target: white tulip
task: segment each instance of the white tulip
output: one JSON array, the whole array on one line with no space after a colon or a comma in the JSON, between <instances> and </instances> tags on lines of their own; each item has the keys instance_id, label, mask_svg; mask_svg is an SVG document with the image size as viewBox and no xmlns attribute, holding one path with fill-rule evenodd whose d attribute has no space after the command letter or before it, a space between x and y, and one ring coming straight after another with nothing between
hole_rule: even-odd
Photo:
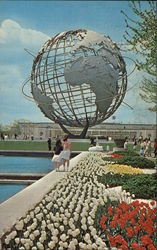
<instances>
[{"instance_id":1,"label":"white tulip","mask_svg":"<svg viewBox=\"0 0 157 250\"><path fill-rule=\"evenodd\" d=\"M72 215L68 212L66 215L67 218L70 218L71 216Z\"/></svg>"},{"instance_id":2,"label":"white tulip","mask_svg":"<svg viewBox=\"0 0 157 250\"><path fill-rule=\"evenodd\" d=\"M34 216L34 211L31 211L30 214L30 216L33 220Z\"/></svg>"},{"instance_id":3,"label":"white tulip","mask_svg":"<svg viewBox=\"0 0 157 250\"><path fill-rule=\"evenodd\" d=\"M8 245L10 242L10 240L7 236L5 239L5 243Z\"/></svg>"},{"instance_id":4,"label":"white tulip","mask_svg":"<svg viewBox=\"0 0 157 250\"><path fill-rule=\"evenodd\" d=\"M61 206L61 202L59 201L57 201L59 208Z\"/></svg>"},{"instance_id":5,"label":"white tulip","mask_svg":"<svg viewBox=\"0 0 157 250\"><path fill-rule=\"evenodd\" d=\"M39 250L44 250L44 245L39 242L37 242L37 246Z\"/></svg>"},{"instance_id":6,"label":"white tulip","mask_svg":"<svg viewBox=\"0 0 157 250\"><path fill-rule=\"evenodd\" d=\"M63 246L61 246L57 249L60 250L64 250Z\"/></svg>"},{"instance_id":7,"label":"white tulip","mask_svg":"<svg viewBox=\"0 0 157 250\"><path fill-rule=\"evenodd\" d=\"M21 239L21 243L24 244L26 243L26 239L22 238Z\"/></svg>"},{"instance_id":8,"label":"white tulip","mask_svg":"<svg viewBox=\"0 0 157 250\"><path fill-rule=\"evenodd\" d=\"M48 224L52 223L51 222L48 218L46 222L48 223L46 224Z\"/></svg>"},{"instance_id":9,"label":"white tulip","mask_svg":"<svg viewBox=\"0 0 157 250\"><path fill-rule=\"evenodd\" d=\"M49 202L51 201L51 197L47 196L46 195L45 199L48 203Z\"/></svg>"},{"instance_id":10,"label":"white tulip","mask_svg":"<svg viewBox=\"0 0 157 250\"><path fill-rule=\"evenodd\" d=\"M81 242L80 244L79 242L79 246L81 250L86 250L87 248L86 249L86 244L85 244Z\"/></svg>"},{"instance_id":11,"label":"white tulip","mask_svg":"<svg viewBox=\"0 0 157 250\"><path fill-rule=\"evenodd\" d=\"M67 237L66 234L62 234L60 237L60 238L63 242L66 241Z\"/></svg>"},{"instance_id":12,"label":"white tulip","mask_svg":"<svg viewBox=\"0 0 157 250\"><path fill-rule=\"evenodd\" d=\"M92 250L97 250L97 246L94 242L92 245L92 249L91 247Z\"/></svg>"},{"instance_id":13,"label":"white tulip","mask_svg":"<svg viewBox=\"0 0 157 250\"><path fill-rule=\"evenodd\" d=\"M52 236L51 238L56 244L58 241L58 237L56 236Z\"/></svg>"},{"instance_id":14,"label":"white tulip","mask_svg":"<svg viewBox=\"0 0 157 250\"><path fill-rule=\"evenodd\" d=\"M65 208L61 207L60 208L61 213L64 213L64 209Z\"/></svg>"},{"instance_id":15,"label":"white tulip","mask_svg":"<svg viewBox=\"0 0 157 250\"><path fill-rule=\"evenodd\" d=\"M26 230L23 235L24 235L24 238L28 238L29 234L28 230L27 232Z\"/></svg>"},{"instance_id":16,"label":"white tulip","mask_svg":"<svg viewBox=\"0 0 157 250\"><path fill-rule=\"evenodd\" d=\"M92 243L88 243L88 246L87 244L86 249L90 250L94 248L92 248Z\"/></svg>"},{"instance_id":17,"label":"white tulip","mask_svg":"<svg viewBox=\"0 0 157 250\"><path fill-rule=\"evenodd\" d=\"M74 219L72 218L70 218L69 222L74 223Z\"/></svg>"},{"instance_id":18,"label":"white tulip","mask_svg":"<svg viewBox=\"0 0 157 250\"><path fill-rule=\"evenodd\" d=\"M15 226L16 229L18 230L22 230L24 226L23 220L19 221L18 221Z\"/></svg>"},{"instance_id":19,"label":"white tulip","mask_svg":"<svg viewBox=\"0 0 157 250\"><path fill-rule=\"evenodd\" d=\"M33 234L34 234L35 238L36 237L40 234L39 230L35 230Z\"/></svg>"},{"instance_id":20,"label":"white tulip","mask_svg":"<svg viewBox=\"0 0 157 250\"><path fill-rule=\"evenodd\" d=\"M98 245L101 245L103 242L101 238L99 236L96 241L97 246Z\"/></svg>"},{"instance_id":21,"label":"white tulip","mask_svg":"<svg viewBox=\"0 0 157 250\"><path fill-rule=\"evenodd\" d=\"M37 223L37 218L33 218L33 222L36 223Z\"/></svg>"},{"instance_id":22,"label":"white tulip","mask_svg":"<svg viewBox=\"0 0 157 250\"><path fill-rule=\"evenodd\" d=\"M64 226L62 225L59 227L62 232L64 231Z\"/></svg>"},{"instance_id":23,"label":"white tulip","mask_svg":"<svg viewBox=\"0 0 157 250\"><path fill-rule=\"evenodd\" d=\"M40 208L41 207L37 206L34 211L36 215L38 212L39 214L40 209Z\"/></svg>"},{"instance_id":24,"label":"white tulip","mask_svg":"<svg viewBox=\"0 0 157 250\"><path fill-rule=\"evenodd\" d=\"M51 240L48 244L48 245L50 249L54 249L56 243L52 241Z\"/></svg>"},{"instance_id":25,"label":"white tulip","mask_svg":"<svg viewBox=\"0 0 157 250\"><path fill-rule=\"evenodd\" d=\"M29 235L29 238L33 241L35 239L35 235L33 233Z\"/></svg>"},{"instance_id":26,"label":"white tulip","mask_svg":"<svg viewBox=\"0 0 157 250\"><path fill-rule=\"evenodd\" d=\"M72 242L74 241L71 241L68 247L68 250L75 250L76 248L74 243Z\"/></svg>"},{"instance_id":27,"label":"white tulip","mask_svg":"<svg viewBox=\"0 0 157 250\"><path fill-rule=\"evenodd\" d=\"M66 226L68 224L68 220L66 219L64 219L63 224Z\"/></svg>"},{"instance_id":28,"label":"white tulip","mask_svg":"<svg viewBox=\"0 0 157 250\"><path fill-rule=\"evenodd\" d=\"M80 227L85 231L87 230L87 226L85 224Z\"/></svg>"},{"instance_id":29,"label":"white tulip","mask_svg":"<svg viewBox=\"0 0 157 250\"><path fill-rule=\"evenodd\" d=\"M57 229L59 227L59 223L55 222L54 225Z\"/></svg>"},{"instance_id":30,"label":"white tulip","mask_svg":"<svg viewBox=\"0 0 157 250\"><path fill-rule=\"evenodd\" d=\"M29 250L30 249L30 245L27 243L24 245L26 250Z\"/></svg>"},{"instance_id":31,"label":"white tulip","mask_svg":"<svg viewBox=\"0 0 157 250\"><path fill-rule=\"evenodd\" d=\"M86 224L86 217L83 217L81 220L82 225L83 224Z\"/></svg>"},{"instance_id":32,"label":"white tulip","mask_svg":"<svg viewBox=\"0 0 157 250\"><path fill-rule=\"evenodd\" d=\"M67 233L68 235L72 235L73 233L72 229L68 229Z\"/></svg>"},{"instance_id":33,"label":"white tulip","mask_svg":"<svg viewBox=\"0 0 157 250\"><path fill-rule=\"evenodd\" d=\"M68 243L67 242L63 242L63 248L67 248L66 249L68 248Z\"/></svg>"},{"instance_id":34,"label":"white tulip","mask_svg":"<svg viewBox=\"0 0 157 250\"><path fill-rule=\"evenodd\" d=\"M59 205L55 204L52 206L57 209L59 207L57 206Z\"/></svg>"},{"instance_id":35,"label":"white tulip","mask_svg":"<svg viewBox=\"0 0 157 250\"><path fill-rule=\"evenodd\" d=\"M44 210L48 209L46 210L51 210L51 209L53 205L53 204L54 203L50 202L46 205L46 209Z\"/></svg>"},{"instance_id":36,"label":"white tulip","mask_svg":"<svg viewBox=\"0 0 157 250\"><path fill-rule=\"evenodd\" d=\"M54 234L56 237L59 233L58 229L55 229L53 233L54 233Z\"/></svg>"},{"instance_id":37,"label":"white tulip","mask_svg":"<svg viewBox=\"0 0 157 250\"><path fill-rule=\"evenodd\" d=\"M15 238L15 243L18 244L19 244L20 240L19 238Z\"/></svg>"}]
</instances>

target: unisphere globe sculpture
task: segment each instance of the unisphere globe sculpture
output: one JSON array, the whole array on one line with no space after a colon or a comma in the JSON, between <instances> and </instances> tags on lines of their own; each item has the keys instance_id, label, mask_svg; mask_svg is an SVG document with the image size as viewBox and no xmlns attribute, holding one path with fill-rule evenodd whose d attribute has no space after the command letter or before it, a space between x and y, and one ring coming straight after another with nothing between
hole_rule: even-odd
<instances>
[{"instance_id":1,"label":"unisphere globe sculpture","mask_svg":"<svg viewBox=\"0 0 157 250\"><path fill-rule=\"evenodd\" d=\"M71 134L68 127L83 127L82 131L79 137L84 138L86 134L88 127L96 125L107 119L114 113L121 103L125 95L127 86L127 74L124 60L121 55L120 50L116 44L112 42L110 38L93 31L82 29L78 29L57 34L56 36L46 42L40 50L33 63L31 75L31 93L38 106L45 115L47 117L60 125L64 132Z\"/></svg>"}]
</instances>

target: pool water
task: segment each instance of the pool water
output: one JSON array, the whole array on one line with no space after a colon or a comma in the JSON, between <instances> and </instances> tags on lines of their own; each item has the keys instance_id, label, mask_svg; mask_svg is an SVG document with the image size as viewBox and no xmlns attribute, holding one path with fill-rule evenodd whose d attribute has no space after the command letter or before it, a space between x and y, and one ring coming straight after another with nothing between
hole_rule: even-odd
<instances>
[{"instance_id":1,"label":"pool water","mask_svg":"<svg viewBox=\"0 0 157 250\"><path fill-rule=\"evenodd\" d=\"M4 202L6 200L15 194L19 192L25 188L26 186L27 188L27 185L17 184L0 184L0 203Z\"/></svg>"},{"instance_id":2,"label":"pool water","mask_svg":"<svg viewBox=\"0 0 157 250\"><path fill-rule=\"evenodd\" d=\"M0 156L0 173L34 173L45 173L45 174L50 172L55 169L54 168L53 161L52 163L51 159L45 158L27 157L23 157L19 156L20 157L14 156ZM26 187L27 187L27 185L6 183L8 184L6 184L0 183L0 203L6 200L10 197L19 192Z\"/></svg>"},{"instance_id":3,"label":"pool water","mask_svg":"<svg viewBox=\"0 0 157 250\"><path fill-rule=\"evenodd\" d=\"M54 169L53 162L50 160L52 159L45 158L27 157L8 156L0 156L0 173L47 173L53 170Z\"/></svg>"}]
</instances>

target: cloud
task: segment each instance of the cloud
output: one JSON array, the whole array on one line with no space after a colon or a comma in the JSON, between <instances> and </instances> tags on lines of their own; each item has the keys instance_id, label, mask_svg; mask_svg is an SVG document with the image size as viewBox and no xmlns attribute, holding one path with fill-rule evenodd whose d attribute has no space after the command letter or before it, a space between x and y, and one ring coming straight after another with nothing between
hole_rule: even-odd
<instances>
[{"instance_id":1,"label":"cloud","mask_svg":"<svg viewBox=\"0 0 157 250\"><path fill-rule=\"evenodd\" d=\"M22 93L22 86L24 81L30 74L32 61L32 57L27 54L24 50L25 47L34 51L38 51L45 41L49 40L49 36L41 32L31 29L27 29L23 28L20 24L10 19L8 19L3 21L0 27L0 49L1 53L0 62L0 103L1 109L0 111L1 123L6 123L16 119L22 118L33 119L43 120L43 115L38 111L38 107L34 104L25 99Z\"/></svg>"},{"instance_id":2,"label":"cloud","mask_svg":"<svg viewBox=\"0 0 157 250\"><path fill-rule=\"evenodd\" d=\"M18 23L17 22L10 19L7 19L3 21L0 28L0 44L12 44L12 45L16 44L26 45L24 46L38 47L39 44L41 46L44 42L50 38L49 36L39 31L38 31L31 29L26 29L24 28Z\"/></svg>"}]
</instances>

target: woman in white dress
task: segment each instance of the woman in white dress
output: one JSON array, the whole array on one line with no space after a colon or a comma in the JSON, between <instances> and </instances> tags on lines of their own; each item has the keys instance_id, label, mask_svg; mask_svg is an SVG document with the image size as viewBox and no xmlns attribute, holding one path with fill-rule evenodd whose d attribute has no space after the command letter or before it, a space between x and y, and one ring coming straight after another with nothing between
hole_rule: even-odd
<instances>
[{"instance_id":1,"label":"woman in white dress","mask_svg":"<svg viewBox=\"0 0 157 250\"><path fill-rule=\"evenodd\" d=\"M65 165L67 162L67 170L68 172L70 158L71 152L71 143L68 138L69 138L68 134L65 134L63 138L62 147L63 145L63 151L61 153L61 157L63 160L63 165L65 171Z\"/></svg>"}]
</instances>

